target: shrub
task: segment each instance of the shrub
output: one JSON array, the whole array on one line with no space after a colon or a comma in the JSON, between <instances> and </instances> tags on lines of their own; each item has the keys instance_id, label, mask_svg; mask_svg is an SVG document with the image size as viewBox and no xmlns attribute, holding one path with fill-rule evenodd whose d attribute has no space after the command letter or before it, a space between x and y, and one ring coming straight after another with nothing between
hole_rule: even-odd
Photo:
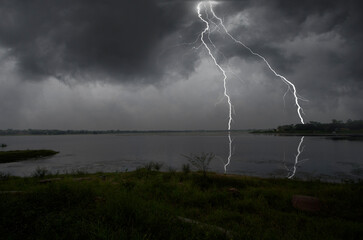
<instances>
[{"instance_id":1,"label":"shrub","mask_svg":"<svg viewBox=\"0 0 363 240\"><path fill-rule=\"evenodd\" d=\"M176 173L176 169L172 167L169 166L168 170L170 174L171 173L175 174Z\"/></svg>"},{"instance_id":2,"label":"shrub","mask_svg":"<svg viewBox=\"0 0 363 240\"><path fill-rule=\"evenodd\" d=\"M37 167L33 173L30 175L33 177L37 177L42 178L48 175L50 175L50 171L48 170L44 167L43 168L41 167Z\"/></svg>"},{"instance_id":3,"label":"shrub","mask_svg":"<svg viewBox=\"0 0 363 240\"><path fill-rule=\"evenodd\" d=\"M6 173L0 172L0 180L8 180L10 178L10 174L8 173Z\"/></svg>"},{"instance_id":4,"label":"shrub","mask_svg":"<svg viewBox=\"0 0 363 240\"><path fill-rule=\"evenodd\" d=\"M209 168L209 163L210 165L211 160L213 160L215 156L215 154L210 152L211 153L204 153L204 152L199 155L193 154L188 155L190 156L184 155L183 155L189 162L190 163L200 171L204 172L203 173L203 176L206 176L206 173Z\"/></svg>"},{"instance_id":5,"label":"shrub","mask_svg":"<svg viewBox=\"0 0 363 240\"><path fill-rule=\"evenodd\" d=\"M148 163L144 166L146 170L151 171L160 171L161 167L162 169L163 163L154 162L150 162Z\"/></svg>"},{"instance_id":6,"label":"shrub","mask_svg":"<svg viewBox=\"0 0 363 240\"><path fill-rule=\"evenodd\" d=\"M190 165L188 164L183 164L182 166L182 170L184 174L186 174L190 173Z\"/></svg>"}]
</instances>

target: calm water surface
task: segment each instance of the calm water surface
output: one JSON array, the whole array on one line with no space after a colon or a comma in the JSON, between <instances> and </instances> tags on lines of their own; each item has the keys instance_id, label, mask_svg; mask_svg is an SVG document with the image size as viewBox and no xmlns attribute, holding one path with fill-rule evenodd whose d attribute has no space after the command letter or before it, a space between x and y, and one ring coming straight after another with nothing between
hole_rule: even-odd
<instances>
[{"instance_id":1,"label":"calm water surface","mask_svg":"<svg viewBox=\"0 0 363 240\"><path fill-rule=\"evenodd\" d=\"M33 149L53 149L61 153L49 158L11 163L0 164L0 172L21 176L29 176L39 167L46 168L54 173L62 173L77 170L92 172L105 171L103 172L131 171L151 161L162 162L165 172L170 168L180 170L182 165L189 162L181 155L197 154L204 152L213 152L218 156L210 164L211 171L223 173L229 152L228 139L227 135L181 135L175 134L157 135L134 134L136 135L74 135L46 136L0 136L0 143L5 143L9 146L2 150ZM249 175L253 176L307 179L314 179L318 178L325 181L357 180L363 178L363 142L353 141L336 141L320 137L304 137L303 141L299 136L278 136L242 134L232 135L232 156L231 161L226 167L226 172L230 174ZM297 148L301 142L300 149Z\"/></svg>"}]
</instances>

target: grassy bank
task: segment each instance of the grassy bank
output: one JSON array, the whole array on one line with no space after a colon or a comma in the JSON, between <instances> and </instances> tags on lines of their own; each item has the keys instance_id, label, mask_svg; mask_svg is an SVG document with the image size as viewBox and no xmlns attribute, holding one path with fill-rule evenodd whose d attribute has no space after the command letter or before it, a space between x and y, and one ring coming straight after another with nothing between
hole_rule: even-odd
<instances>
[{"instance_id":1,"label":"grassy bank","mask_svg":"<svg viewBox=\"0 0 363 240\"><path fill-rule=\"evenodd\" d=\"M3 176L0 182L0 230L2 239L215 239L357 239L363 235L363 183L336 184L317 182L306 182L281 179L265 179L236 176L226 176L210 173L205 177L199 173L158 172L147 169L140 169L133 172L123 173L108 173L48 176L44 179L35 177L25 178ZM309 212L296 209L292 206L291 199L296 194L314 196L321 200L321 209L316 212Z\"/></svg>"},{"instance_id":2,"label":"grassy bank","mask_svg":"<svg viewBox=\"0 0 363 240\"><path fill-rule=\"evenodd\" d=\"M58 152L51 150L16 150L14 151L0 151L0 163L4 163L20 161L37 158L40 158L54 155L58 153Z\"/></svg>"}]
</instances>

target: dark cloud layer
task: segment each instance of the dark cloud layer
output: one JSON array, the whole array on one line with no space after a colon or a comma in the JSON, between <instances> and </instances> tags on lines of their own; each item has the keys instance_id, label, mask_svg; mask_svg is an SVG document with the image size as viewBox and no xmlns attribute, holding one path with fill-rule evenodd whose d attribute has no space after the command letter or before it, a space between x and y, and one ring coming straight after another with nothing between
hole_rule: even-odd
<instances>
[{"instance_id":1,"label":"dark cloud layer","mask_svg":"<svg viewBox=\"0 0 363 240\"><path fill-rule=\"evenodd\" d=\"M0 5L0 45L10 49L10 54L16 58L20 69L30 80L50 76L61 78L73 77L83 79L90 75L114 79L152 79L155 74L161 75L163 71L156 63L157 54L155 50L160 50L160 42L169 35L177 31L184 31L182 40L186 42L193 41L203 24L197 21L193 7L198 1L164 1L148 0L126 1L111 0L105 1L87 0L54 0L50 1L34 0L27 1L15 0L1 0ZM293 1L285 0L273 1L261 0L247 1L228 1L224 4L216 7L216 11L226 17L242 10L257 8L265 9L263 17L258 25L267 29L256 29L249 42L250 46L257 51L261 51L277 63L277 67L283 71L289 71L289 65L295 62L282 56L280 51L273 46L274 43L305 34L319 34L332 31L339 33L349 46L347 50L348 60L344 59L352 77L363 74L359 63L363 37L360 29L362 22L362 7L359 1L337 1L320 0ZM227 57L240 56L253 58L246 52L230 44L226 47L221 43L222 50ZM179 70L183 71L184 64L188 71L193 71L193 59L181 65ZM316 21L303 29L310 17L316 17ZM332 56L331 61L344 61ZM236 30L243 33L245 29L242 27ZM258 35L263 31L264 36ZM294 60L299 60L297 55Z\"/></svg>"},{"instance_id":2,"label":"dark cloud layer","mask_svg":"<svg viewBox=\"0 0 363 240\"><path fill-rule=\"evenodd\" d=\"M1 0L0 5L0 44L11 49L10 52L17 60L21 71L29 77L36 79L41 77L54 76L60 78L70 76L82 77L88 74L104 74L112 77L129 76L142 76L156 73L154 62L152 58L153 49L163 37L176 29L180 18L179 11L165 11L175 6L168 6L161 8L159 4L152 0L123 1L115 0L100 1L94 0L53 0L49 1L35 0L28 1L16 0Z\"/></svg>"},{"instance_id":3,"label":"dark cloud layer","mask_svg":"<svg viewBox=\"0 0 363 240\"><path fill-rule=\"evenodd\" d=\"M108 126L116 126L123 119L129 118L130 127L135 129L144 124L144 128L162 129L167 123L169 128L221 128L225 122L226 110L220 103L213 107L219 92L222 96L219 74L203 47L196 49L201 43L198 36L205 26L198 18L195 7L198 1L168 0L101 0L0 0L0 55L0 82L4 83L0 88L0 111L6 111L10 117L6 120L10 127L16 116L10 103L14 103L21 115L35 120L29 99L39 91L36 87L27 95L28 87L35 82L51 92L56 88L62 88L50 79L46 82L38 81L54 77L60 80L91 84L81 84L69 92L63 89L68 98L84 103L68 115L72 115L85 108L84 119L88 119L88 114L98 102L90 100L88 93L82 92L80 99L72 95L82 85L88 90L104 89L92 97L98 96L108 103L99 107L103 115L115 114L115 120ZM222 1L214 7L215 11L225 22L231 34L265 57L277 71L295 83L300 94L311 101L304 105L308 120L363 118L363 70L362 66L363 44L363 9L361 1L351 0L306 0L302 1L280 0L241 0L237 1ZM269 120L273 114L282 110L279 100L284 93L284 86L259 59L224 35L211 23L212 32L210 37L219 50L210 45L218 60L225 67L229 67L240 75L236 77L229 75L229 84L237 115L233 128L275 126L281 122L278 115L273 123ZM98 86L102 82L119 87L120 95ZM297 120L293 103L287 111L287 123ZM46 123L51 122L53 105L46 105L43 110L50 115ZM7 76L6 72L14 62L16 71ZM70 103L59 106L66 112ZM276 101L275 107L265 107L272 101ZM117 106L124 115L118 119ZM205 116L209 116L208 126L204 125ZM244 79L243 86L239 85L238 78ZM117 97L114 103L109 94ZM249 124L242 124L250 117ZM201 13L206 17L205 8ZM199 120L192 121L193 115ZM60 93L57 99L63 99ZM45 100L37 100L43 104Z\"/></svg>"},{"instance_id":4,"label":"dark cloud layer","mask_svg":"<svg viewBox=\"0 0 363 240\"><path fill-rule=\"evenodd\" d=\"M225 17L235 14L243 10L250 9L254 10L259 9L263 15L257 15L252 16L257 22L256 29L251 28L247 29L242 26L234 30L233 34L242 37L253 36L247 43L252 49L262 53L274 62L276 67L283 72L288 71L290 65L297 61L301 60L298 55L291 58L282 57L280 49L274 47L279 43L299 37L305 37L309 35L317 35L331 32L339 35L345 42L344 56L337 57L334 52L331 52L330 61L334 61L338 64L344 62L345 66L346 74L353 75L356 79L361 79L363 69L359 66L362 59L363 47L362 43L363 39L363 33L360 29L363 23L363 4L358 1L351 0L345 1L337 0L333 1L323 0L318 1L310 0L298 1L280 0L276 1L260 0L255 1L228 1L229 4L217 5L216 12ZM236 47L229 44L223 52L229 57L240 56L254 58L246 51L236 51Z\"/></svg>"}]
</instances>

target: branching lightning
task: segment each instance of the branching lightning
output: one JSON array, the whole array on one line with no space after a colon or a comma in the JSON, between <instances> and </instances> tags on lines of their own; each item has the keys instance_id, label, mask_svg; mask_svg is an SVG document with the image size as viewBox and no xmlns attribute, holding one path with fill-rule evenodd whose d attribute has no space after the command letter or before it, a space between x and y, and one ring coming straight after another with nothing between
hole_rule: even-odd
<instances>
[{"instance_id":1,"label":"branching lightning","mask_svg":"<svg viewBox=\"0 0 363 240\"><path fill-rule=\"evenodd\" d=\"M246 49L253 55L259 58L266 64L269 69L274 75L282 80L287 86L287 90L283 96L284 104L285 106L285 97L288 92L290 92L293 94L297 108L297 113L301 123L304 124L304 120L302 115L304 114L303 108L301 106L299 101L307 101L299 96L296 89L295 85L291 82L285 77L278 73L272 67L265 57L255 52L250 48L242 42L233 37L229 32L224 24L222 19L216 15L216 14L212 6L217 3L213 1L200 1L197 6L197 13L199 18L205 25L204 29L199 36L202 43L201 45L205 47L209 55L218 69L222 73L223 77L224 96L227 100L228 106L228 122L227 126L228 132L229 152L227 162L224 166L225 173L227 171L227 167L230 163L232 155L232 142L231 133L232 113L233 107L230 96L229 97L227 86L227 76L226 72L222 67L217 61L210 48L206 42L205 36L207 35L207 40L218 52L218 49L211 39L210 36L211 32L217 30L219 33L221 28L234 42L242 46ZM290 178L295 175L296 169L296 165L298 161L299 156L301 153L301 145L303 141L304 137L302 137L300 143L298 147L298 153L295 159L296 164L295 164L292 176L288 178ZM206 18L204 18L201 12L201 7L205 7L204 9ZM208 14L208 9L205 4L209 4L209 10L212 14L211 18ZM215 29L211 30L209 22L210 23L215 25Z\"/></svg>"},{"instance_id":2,"label":"branching lightning","mask_svg":"<svg viewBox=\"0 0 363 240\"><path fill-rule=\"evenodd\" d=\"M302 108L300 105L299 100L305 100L298 96L297 91L295 85L286 78L283 76L279 74L274 70L266 59L266 58L255 52L250 48L242 42L234 38L229 32L225 26L222 19L215 14L213 7L213 3L212 1L208 1L210 8L210 10L213 15L213 17L217 19L225 32L234 42L242 46L255 56L256 56L263 60L267 66L270 70L275 76L280 78L288 87L288 90L292 91L293 94L295 99L295 103L297 107L297 112L299 117L302 124L304 124L304 120L302 116L303 112L304 113Z\"/></svg>"}]
</instances>

